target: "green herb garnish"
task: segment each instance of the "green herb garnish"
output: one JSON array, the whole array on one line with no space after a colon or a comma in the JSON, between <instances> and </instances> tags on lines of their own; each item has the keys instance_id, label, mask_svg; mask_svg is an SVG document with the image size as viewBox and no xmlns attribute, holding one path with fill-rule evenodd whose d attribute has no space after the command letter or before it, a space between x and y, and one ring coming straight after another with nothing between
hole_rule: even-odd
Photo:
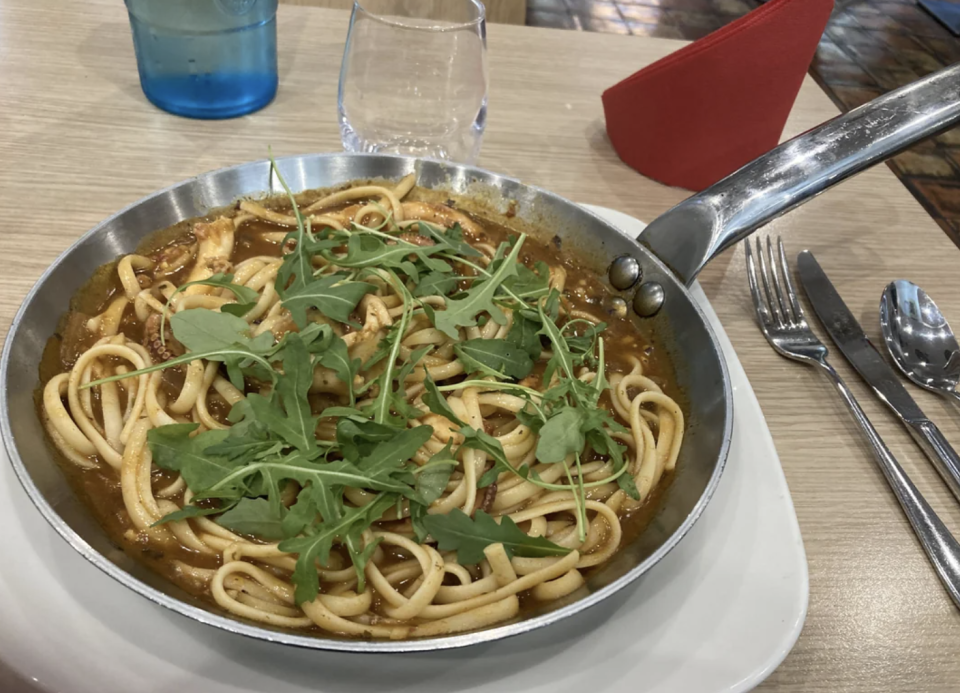
<instances>
[{"instance_id":1,"label":"green herb garnish","mask_svg":"<svg viewBox=\"0 0 960 693\"><path fill-rule=\"evenodd\" d=\"M523 532L509 517L502 517L500 523L482 510L477 511L473 521L458 508L445 515L429 515L422 521L432 537L437 540L440 550L457 551L458 562L465 565L473 565L485 560L484 550L487 546L498 543L502 544L508 556L537 557L564 556L571 550L559 546L542 537L532 537Z\"/></svg>"},{"instance_id":2,"label":"green herb garnish","mask_svg":"<svg viewBox=\"0 0 960 693\"><path fill-rule=\"evenodd\" d=\"M228 290L238 300L215 311L202 308L174 312L168 321L174 336L189 352L164 363L90 383L87 387L205 359L222 363L231 383L249 393L230 410L230 429L198 432L198 424L175 424L150 430L147 440L157 466L180 473L196 500L159 522L209 516L229 530L279 544L280 550L298 554L293 578L298 603L315 599L319 591L317 568L326 566L335 545L349 557L357 574L357 590L364 590L366 565L379 543L367 531L383 518L410 519L417 540L432 536L442 550L456 551L462 564L479 563L485 547L500 542L510 556L560 556L570 552L542 537L529 537L508 516L497 521L479 509L472 519L457 509L446 515L430 514L427 509L444 494L464 448L485 453L488 462L476 485L484 489L502 474L516 475L544 489L572 492L581 541L586 537L586 491L614 481L635 499L638 495L615 434L625 431L598 402L609 385L604 377L603 324L561 319L560 293L549 289L549 269L544 262L528 268L519 261L525 235L501 244L489 262L464 240L459 224L446 229L427 222L401 223L433 242L422 246L401 238L389 211L379 227L315 228L300 213L293 194L271 158L272 169L288 197L297 225L284 239L285 252L274 286L297 328L278 339L243 320L261 296L225 273L185 285L202 284ZM538 436L536 463L563 465L562 483L547 483L527 464L514 469L498 438L459 419L444 396L469 387L506 392L525 401L516 418ZM395 299L390 306L392 320L374 354L353 358L339 326L361 329L357 309L364 297L384 286ZM437 344L403 348L408 331L424 319L454 342L453 350L468 375L437 385L426 366ZM422 423L424 408L450 421L464 438L457 449L452 441L421 465L433 428ZM316 369L329 368L347 388L333 406L310 398ZM581 456L586 446L610 460L613 470L606 479L584 481ZM464 338L464 328L490 327L511 324L504 339ZM551 353L537 389L518 383L534 373L544 351ZM405 393L423 376L422 397L415 407ZM597 374L589 383L580 379L584 366ZM318 431L335 431L332 441L317 439ZM364 490L360 506L351 490Z\"/></svg>"}]
</instances>

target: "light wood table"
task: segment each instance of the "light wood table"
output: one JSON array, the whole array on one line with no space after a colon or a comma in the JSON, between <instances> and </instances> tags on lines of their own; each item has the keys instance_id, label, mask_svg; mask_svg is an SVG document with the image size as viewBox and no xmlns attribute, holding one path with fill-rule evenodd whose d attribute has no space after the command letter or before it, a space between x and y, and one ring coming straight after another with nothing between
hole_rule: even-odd
<instances>
[{"instance_id":1,"label":"light wood table","mask_svg":"<svg viewBox=\"0 0 960 693\"><path fill-rule=\"evenodd\" d=\"M525 22L527 7L526 0L482 0L485 10L485 16L488 23L517 24L522 26ZM354 0L279 0L283 3L304 6L351 10L354 4ZM433 0L442 8L445 0ZM363 5L368 9L373 10L375 6L371 5ZM426 0L414 0L422 6ZM438 19L438 14L432 13L428 16Z\"/></svg>"},{"instance_id":2,"label":"light wood table","mask_svg":"<svg viewBox=\"0 0 960 693\"><path fill-rule=\"evenodd\" d=\"M280 13L280 91L275 103L257 114L232 121L206 122L173 117L150 106L140 93L127 19L119 0L64 3L53 0L0 0L0 259L0 332L5 332L20 301L48 264L81 234L108 215L152 191L204 171L264 157L268 144L278 155L340 150L336 108L337 77L348 15L341 11L285 6ZM960 685L960 615L947 598L832 386L814 370L786 361L770 350L755 325L743 270L742 248L734 248L710 264L700 279L741 358L770 425L793 496L808 555L811 581L809 615L797 646L762 690L805 691L956 690ZM681 45L673 41L493 25L489 27L491 78L489 121L480 164L581 202L605 205L649 221L688 195L645 179L621 163L605 138L600 91ZM920 282L960 327L959 251L883 165L848 182L771 225L768 232L782 235L792 252L811 247L865 328L876 338L878 299L885 283L900 276ZM912 478L955 533L960 533L960 509L915 445L839 357L835 362ZM808 78L796 103L785 134L797 134L837 113L827 98ZM911 390L956 446L960 446L960 414L929 394Z\"/></svg>"}]
</instances>

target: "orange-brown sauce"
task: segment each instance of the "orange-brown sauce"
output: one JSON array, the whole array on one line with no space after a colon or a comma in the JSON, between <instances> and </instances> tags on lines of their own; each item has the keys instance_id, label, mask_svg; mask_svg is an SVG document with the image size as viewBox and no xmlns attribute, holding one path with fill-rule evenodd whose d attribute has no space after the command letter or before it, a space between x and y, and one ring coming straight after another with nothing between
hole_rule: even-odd
<instances>
[{"instance_id":1,"label":"orange-brown sauce","mask_svg":"<svg viewBox=\"0 0 960 693\"><path fill-rule=\"evenodd\" d=\"M559 244L538 233L539 237L528 237L521 251L521 259L528 268L541 260L550 266L561 266L568 272L563 299L567 307L587 312L608 324L603 334L608 373L630 371L630 355L640 359L646 373L685 409L683 399L675 387L672 367L650 339L641 333L629 317L622 317L608 309L611 293L595 273L581 266L570 253L561 253ZM71 464L50 444L51 449L72 488L85 503L109 537L130 556L195 595L214 603L204 589L179 571L174 562L178 560L202 568L217 568L220 557L207 555L174 544L160 549L140 539L128 539L133 528L123 503L118 475L106 463L91 471ZM87 320L100 313L121 290L114 262L101 267L87 285L72 298L70 311L62 317L58 331L47 341L40 367L40 386L34 399L39 413L43 385L56 374L70 370L76 358L96 340L84 327ZM235 232L234 264L258 255L280 256L280 244L264 240L263 231L290 231L287 227L256 219L243 223ZM665 476L645 504L623 519L623 543L628 543L643 530L655 514L672 476ZM192 225L196 220L188 220L146 237L137 252L149 255L178 244L193 242ZM509 227L511 215L498 219L468 213L483 231L478 237L466 237L472 243L489 243L495 246L518 232ZM120 330L133 341L141 342L144 329L132 310L126 311ZM175 398L184 377L176 367L164 371L165 386ZM215 417L224 421L229 406L213 393L208 406ZM152 478L155 492L172 482L174 474L158 469ZM190 272L191 264L167 278L177 285ZM264 203L270 208L289 211L289 204L279 198ZM601 397L600 406L612 411L609 392ZM210 220L219 215L232 216L238 212L230 208L203 219ZM396 553L387 560L404 560L409 557ZM95 391L94 412L100 414ZM521 604L531 602L521 595Z\"/></svg>"}]
</instances>

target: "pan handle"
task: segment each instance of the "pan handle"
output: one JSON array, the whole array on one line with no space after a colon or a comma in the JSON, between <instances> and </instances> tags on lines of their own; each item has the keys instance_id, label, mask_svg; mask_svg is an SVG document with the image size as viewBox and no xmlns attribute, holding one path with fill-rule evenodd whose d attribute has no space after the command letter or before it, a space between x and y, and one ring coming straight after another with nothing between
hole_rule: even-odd
<instances>
[{"instance_id":1,"label":"pan handle","mask_svg":"<svg viewBox=\"0 0 960 693\"><path fill-rule=\"evenodd\" d=\"M707 262L724 250L775 218L807 201L833 185L898 153L916 142L945 130L960 120L960 67L959 63L889 93L833 119L777 147L705 190L689 198L651 222L637 240L662 260L688 286Z\"/></svg>"}]
</instances>

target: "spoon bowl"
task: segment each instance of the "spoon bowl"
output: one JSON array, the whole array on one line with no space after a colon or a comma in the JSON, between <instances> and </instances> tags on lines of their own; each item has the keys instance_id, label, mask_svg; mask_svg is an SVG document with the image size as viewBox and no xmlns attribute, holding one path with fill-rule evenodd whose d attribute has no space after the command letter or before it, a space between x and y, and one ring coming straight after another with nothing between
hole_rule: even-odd
<instances>
[{"instance_id":1,"label":"spoon bowl","mask_svg":"<svg viewBox=\"0 0 960 693\"><path fill-rule=\"evenodd\" d=\"M960 400L960 394L956 390L960 377L960 346L948 323L935 303L920 287L906 280L896 280L887 286L882 295L880 305L880 318L882 335L887 348L897 366L912 382L926 389Z\"/></svg>"}]
</instances>

